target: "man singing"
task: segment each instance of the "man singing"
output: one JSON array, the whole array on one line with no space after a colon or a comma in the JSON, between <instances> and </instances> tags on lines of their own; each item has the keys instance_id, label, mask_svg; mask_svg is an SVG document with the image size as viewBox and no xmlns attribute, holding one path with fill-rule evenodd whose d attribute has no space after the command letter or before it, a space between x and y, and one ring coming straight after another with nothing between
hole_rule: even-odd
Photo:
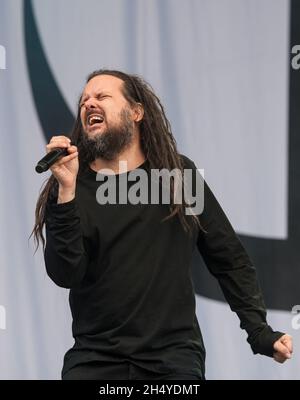
<instances>
[{"instance_id":1,"label":"man singing","mask_svg":"<svg viewBox=\"0 0 300 400\"><path fill-rule=\"evenodd\" d=\"M252 351L271 357L282 363L292 355L292 338L286 334L273 331L266 321L266 311L254 266L209 187L204 180L204 207L201 213L187 212L187 200L177 202L175 194L178 181L171 179L170 202L151 203L151 201L129 202L119 201L101 202L96 192L105 184L107 189L115 186L116 192L132 172L149 176L152 170L192 170L193 186L200 175L193 161L179 153L161 102L147 83L140 77L113 70L99 70L90 75L79 101L77 117L71 136L53 136L47 147L47 153L57 147L68 148L68 154L51 166L52 173L37 202L35 226L33 232L38 243L43 242L46 269L49 276L58 286L71 289L69 297L73 320L72 328L75 344L64 356L62 379L205 379L205 350L195 311L195 300L191 272L191 260L194 249L198 249L211 273L216 277L231 308L240 318L241 328L246 330ZM134 191L135 182L128 179L127 191ZM41 233L45 223L46 241ZM151 186L151 177L145 187Z\"/></svg>"}]
</instances>

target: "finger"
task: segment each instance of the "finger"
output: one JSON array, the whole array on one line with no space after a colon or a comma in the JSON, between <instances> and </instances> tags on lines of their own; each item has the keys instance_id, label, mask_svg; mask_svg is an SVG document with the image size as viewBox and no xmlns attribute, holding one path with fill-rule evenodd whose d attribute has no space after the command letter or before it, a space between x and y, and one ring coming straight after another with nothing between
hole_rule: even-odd
<instances>
[{"instance_id":1,"label":"finger","mask_svg":"<svg viewBox=\"0 0 300 400\"><path fill-rule=\"evenodd\" d=\"M282 343L281 343L280 339L278 340L274 343L274 349L277 353L278 352L282 354L285 354L286 356L290 356L290 352L288 348Z\"/></svg>"},{"instance_id":2,"label":"finger","mask_svg":"<svg viewBox=\"0 0 300 400\"><path fill-rule=\"evenodd\" d=\"M66 141L71 142L71 139L70 138L66 136L61 135L59 136L53 136L50 141L50 142L58 140L68 140Z\"/></svg>"},{"instance_id":3,"label":"finger","mask_svg":"<svg viewBox=\"0 0 300 400\"><path fill-rule=\"evenodd\" d=\"M54 141L46 145L46 151L48 152L56 148L66 148L70 147L70 144L65 141Z\"/></svg>"},{"instance_id":4,"label":"finger","mask_svg":"<svg viewBox=\"0 0 300 400\"><path fill-rule=\"evenodd\" d=\"M286 351L286 352L290 357L291 355L293 350L292 341L292 337L290 335L286 334L279 339L279 342L285 347Z\"/></svg>"},{"instance_id":5,"label":"finger","mask_svg":"<svg viewBox=\"0 0 300 400\"><path fill-rule=\"evenodd\" d=\"M71 161L77 157L78 157L78 154L74 153L61 159L54 164L50 167L50 169L54 174L56 171L60 171L60 170L66 163Z\"/></svg>"},{"instance_id":6,"label":"finger","mask_svg":"<svg viewBox=\"0 0 300 400\"><path fill-rule=\"evenodd\" d=\"M78 151L77 146L71 145L72 146L68 147L68 151L70 154Z\"/></svg>"},{"instance_id":7,"label":"finger","mask_svg":"<svg viewBox=\"0 0 300 400\"><path fill-rule=\"evenodd\" d=\"M77 157L78 157L78 152L74 152L76 153L73 153L67 156L63 157L58 161L53 165L55 165L59 166Z\"/></svg>"},{"instance_id":8,"label":"finger","mask_svg":"<svg viewBox=\"0 0 300 400\"><path fill-rule=\"evenodd\" d=\"M292 337L289 335L284 335L281 339L282 344L288 349L291 354L293 351L293 344Z\"/></svg>"},{"instance_id":9,"label":"finger","mask_svg":"<svg viewBox=\"0 0 300 400\"><path fill-rule=\"evenodd\" d=\"M285 359L290 359L291 357L291 353L289 351L285 350L283 351L279 351L274 353L275 356L275 354L279 357Z\"/></svg>"},{"instance_id":10,"label":"finger","mask_svg":"<svg viewBox=\"0 0 300 400\"><path fill-rule=\"evenodd\" d=\"M287 355L286 353L276 352L275 352L273 356L275 360L279 362L283 362L286 361L286 360L291 358L291 355Z\"/></svg>"}]
</instances>

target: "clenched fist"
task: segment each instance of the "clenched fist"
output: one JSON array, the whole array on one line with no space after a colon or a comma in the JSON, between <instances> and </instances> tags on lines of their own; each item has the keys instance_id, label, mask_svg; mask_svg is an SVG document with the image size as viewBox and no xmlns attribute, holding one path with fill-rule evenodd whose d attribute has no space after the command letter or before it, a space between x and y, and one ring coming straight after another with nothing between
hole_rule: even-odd
<instances>
[{"instance_id":1,"label":"clenched fist","mask_svg":"<svg viewBox=\"0 0 300 400\"><path fill-rule=\"evenodd\" d=\"M290 335L286 334L282 336L274 343L273 347L274 349L274 358L277 362L282 363L291 358L293 350L292 338Z\"/></svg>"},{"instance_id":2,"label":"clenched fist","mask_svg":"<svg viewBox=\"0 0 300 400\"><path fill-rule=\"evenodd\" d=\"M59 185L58 203L61 203L69 201L73 199L75 195L76 179L79 170L78 151L76 146L71 145L71 141L68 137L64 136L53 136L50 141L46 148L47 153L51 151L55 148L67 148L69 155L63 157L53 164L50 168Z\"/></svg>"}]
</instances>

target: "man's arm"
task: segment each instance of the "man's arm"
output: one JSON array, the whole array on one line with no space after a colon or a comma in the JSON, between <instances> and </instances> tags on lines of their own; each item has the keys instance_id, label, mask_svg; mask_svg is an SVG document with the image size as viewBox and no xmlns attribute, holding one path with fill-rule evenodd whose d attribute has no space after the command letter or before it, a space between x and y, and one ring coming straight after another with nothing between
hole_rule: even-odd
<instances>
[{"instance_id":1,"label":"man's arm","mask_svg":"<svg viewBox=\"0 0 300 400\"><path fill-rule=\"evenodd\" d=\"M57 193L49 195L45 212L46 244L44 256L47 272L49 276L57 285L67 288L71 288L80 284L86 272L88 264L88 258L84 247L83 238L80 221L80 215L75 196L76 188L76 180L79 168L78 155L77 147L72 145L70 139L65 136L53 136L46 148L47 152L58 147L67 148L69 154L59 160L50 168L58 184Z\"/></svg>"},{"instance_id":2,"label":"man's arm","mask_svg":"<svg viewBox=\"0 0 300 400\"><path fill-rule=\"evenodd\" d=\"M57 285L66 288L71 288L79 284L82 280L86 272L88 263L88 257L85 251L80 223L80 217L75 198L67 202L63 203L48 202L46 209L46 243L44 256L45 260L46 269L49 276Z\"/></svg>"},{"instance_id":3,"label":"man's arm","mask_svg":"<svg viewBox=\"0 0 300 400\"><path fill-rule=\"evenodd\" d=\"M204 180L204 209L202 213L199 217L200 223L207 233L200 231L197 242L197 246L210 272L217 278L226 299L229 304L232 311L236 312L240 320L240 325L248 334L247 340L251 347L254 354L259 353L267 356L274 357L278 352L276 361L283 362L284 354L289 358L291 346L289 335L285 335L281 332L274 332L271 327L267 324L266 317L266 309L257 277L256 270L253 264L225 214L206 182Z\"/></svg>"}]
</instances>

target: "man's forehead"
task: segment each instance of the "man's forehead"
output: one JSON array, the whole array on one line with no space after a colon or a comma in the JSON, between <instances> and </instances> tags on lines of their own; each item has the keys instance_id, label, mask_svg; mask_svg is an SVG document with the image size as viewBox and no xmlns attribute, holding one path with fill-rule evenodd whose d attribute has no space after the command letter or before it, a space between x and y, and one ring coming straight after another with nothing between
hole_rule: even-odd
<instances>
[{"instance_id":1,"label":"man's forehead","mask_svg":"<svg viewBox=\"0 0 300 400\"><path fill-rule=\"evenodd\" d=\"M114 76L108 75L99 75L94 77L86 84L82 96L89 94L95 91L103 92L107 91L112 92L118 91L120 90L123 83L123 81L119 78Z\"/></svg>"}]
</instances>

